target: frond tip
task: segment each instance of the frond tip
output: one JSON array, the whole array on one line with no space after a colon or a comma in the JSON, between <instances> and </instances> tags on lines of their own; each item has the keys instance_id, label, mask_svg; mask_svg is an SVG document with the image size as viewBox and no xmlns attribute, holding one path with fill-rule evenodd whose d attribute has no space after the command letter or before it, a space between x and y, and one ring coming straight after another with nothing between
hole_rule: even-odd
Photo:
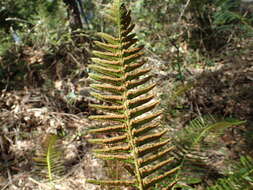
<instances>
[{"instance_id":1,"label":"frond tip","mask_svg":"<svg viewBox=\"0 0 253 190\"><path fill-rule=\"evenodd\" d=\"M91 104L93 108L103 111L103 115L90 116L89 119L101 120L109 123L107 127L98 128L89 130L91 134L108 134L108 136L101 138L95 138L90 140L91 143L98 144L103 147L94 150L96 157L106 160L119 160L128 164L127 167L131 177L127 180L123 179L119 180L88 180L88 182L101 185L124 186L132 186L136 187L140 190L147 190L155 184L177 171L178 168L171 169L160 176L157 171L174 161L173 158L161 159L170 153L173 147L167 147L170 141L169 139L162 140L167 130L159 130L159 123L157 120L163 111L154 112L155 107L159 104L159 101L154 100L154 96L151 92L156 84L148 84L151 78L148 74L151 68L141 68L146 63L138 60L144 54L142 51L144 46L135 47L137 40L132 32L135 24L131 24L131 11L128 11L125 6L120 0L115 0L107 15L109 19L116 25L116 36L104 33L97 33L103 39L103 42L96 41L95 43L100 50L93 51L94 58L91 60L95 63L90 66L91 72L89 76L94 81L91 87L94 91L90 94L104 103L102 104Z\"/></svg>"}]
</instances>

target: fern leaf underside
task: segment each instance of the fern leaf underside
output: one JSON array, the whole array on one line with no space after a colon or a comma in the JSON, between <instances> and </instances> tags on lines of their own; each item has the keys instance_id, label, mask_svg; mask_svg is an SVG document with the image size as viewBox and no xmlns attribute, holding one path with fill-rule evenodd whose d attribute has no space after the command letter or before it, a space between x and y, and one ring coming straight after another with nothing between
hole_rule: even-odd
<instances>
[{"instance_id":1,"label":"fern leaf underside","mask_svg":"<svg viewBox=\"0 0 253 190\"><path fill-rule=\"evenodd\" d=\"M100 100L106 103L102 105L94 104L91 106L106 113L102 115L91 116L90 119L100 120L110 123L109 126L90 130L90 133L97 134L105 134L112 133L111 137L98 138L90 140L92 143L101 144L102 148L94 150L96 157L107 160L119 160L125 162L131 166L129 168L134 175L132 179L122 180L88 180L88 182L103 185L136 186L139 190L145 190L166 177L175 172L178 168L170 170L161 174L155 174L159 169L168 164L174 159L170 158L161 161L161 158L171 151L172 147L167 147L169 140L161 140L162 136L166 133L166 130L162 131L157 130L159 124L156 119L160 116L162 112L151 112L159 102L154 100L154 95L149 93L156 85L147 83L152 77L145 75L152 69L148 68L141 68L144 62L136 62L143 54L142 50L144 46L133 47L136 43L135 35L132 31L135 25L131 23L131 12L127 10L123 3L119 0L115 0L112 7L109 12L108 19L116 25L117 31L117 36L113 36L105 33L97 33L105 42L94 41L96 45L104 51L94 51L95 58L91 60L95 63L89 66L93 72L88 76L96 82L90 86L95 90L91 94Z\"/></svg>"}]
</instances>

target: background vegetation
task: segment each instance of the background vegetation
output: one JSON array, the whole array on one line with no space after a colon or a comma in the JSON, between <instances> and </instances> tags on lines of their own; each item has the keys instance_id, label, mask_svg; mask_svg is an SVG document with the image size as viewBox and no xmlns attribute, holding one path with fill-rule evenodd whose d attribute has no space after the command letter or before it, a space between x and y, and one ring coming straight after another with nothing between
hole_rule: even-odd
<instances>
[{"instance_id":1,"label":"background vegetation","mask_svg":"<svg viewBox=\"0 0 253 190\"><path fill-rule=\"evenodd\" d=\"M252 189L252 176L253 100L253 2L242 0L137 0L125 2L132 11L132 15L136 26L135 31L141 44L145 45L145 59L152 68L153 79L158 85L154 92L160 100L164 113L162 126L169 129L168 138L172 138L172 144L176 147L173 155L176 159L172 166L182 165L182 170L166 182L154 188L159 190L173 184L175 189L244 189ZM93 177L108 177L120 178L123 174L121 165L109 162L101 163L90 154L91 145L86 141L91 137L87 133L87 128L98 124L87 119L90 114L97 112L89 107L87 103L97 103L89 94L88 64L90 64L90 53L93 48L93 41L98 39L96 32L101 31L112 32L112 26L104 20L103 15L110 0L32 0L6 0L0 2L0 154L0 189L100 189L87 183L85 179ZM44 176L39 175L36 158L54 147L54 141L63 149L60 162L62 167L55 175L55 180L48 179L47 168ZM230 186L232 181L237 186ZM51 135L58 134L57 138Z\"/></svg>"}]
</instances>

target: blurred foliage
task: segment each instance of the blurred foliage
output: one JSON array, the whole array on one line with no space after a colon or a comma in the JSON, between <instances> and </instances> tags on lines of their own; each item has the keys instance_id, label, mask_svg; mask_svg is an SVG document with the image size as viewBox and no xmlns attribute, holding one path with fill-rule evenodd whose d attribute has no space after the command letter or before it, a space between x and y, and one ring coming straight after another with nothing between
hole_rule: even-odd
<instances>
[{"instance_id":1,"label":"blurred foliage","mask_svg":"<svg viewBox=\"0 0 253 190\"><path fill-rule=\"evenodd\" d=\"M26 2L29 6L31 1L18 1L17 6L6 5L5 17L1 21L7 24L5 24L0 26L0 88L21 88L29 84L42 86L45 82L49 85L50 81L55 79L80 73L81 71L76 72L81 66L79 63L79 58L86 62L87 58L87 53L83 41L76 41L77 38L73 38L71 31L69 27L69 22L67 16L66 8L63 2L59 0L45 1L34 1L31 8L24 15L23 13ZM82 32L75 34L79 39L83 39ZM77 53L80 54L82 51L81 55L75 59ZM13 16L12 12L16 12L17 14ZM64 64L69 58L68 64ZM15 81L21 81L17 84Z\"/></svg>"},{"instance_id":2,"label":"blurred foliage","mask_svg":"<svg viewBox=\"0 0 253 190\"><path fill-rule=\"evenodd\" d=\"M0 4L0 19L1 17L0 24L0 28L6 30L4 31L9 31L9 30L11 26L15 29L19 28L19 24L14 22L15 21L8 20L8 18L18 18L16 19L27 21L28 17L29 18L36 13L36 8L40 3L39 1L41 0L35 0L31 1L27 0L21 0L17 1L13 0L7 0L5 1L1 1Z\"/></svg>"},{"instance_id":3,"label":"blurred foliage","mask_svg":"<svg viewBox=\"0 0 253 190\"><path fill-rule=\"evenodd\" d=\"M243 189L247 190L251 190L252 188L253 174L252 176L253 168L253 161L252 157L248 156L243 156L240 158L240 162L234 164L232 171L224 178L219 179L216 184L212 186L207 188L209 190L231 190L231 189L235 190L239 190Z\"/></svg>"},{"instance_id":4,"label":"blurred foliage","mask_svg":"<svg viewBox=\"0 0 253 190\"><path fill-rule=\"evenodd\" d=\"M175 45L180 48L182 43L187 43L189 47L204 53L211 53L220 49L229 42L232 37L241 36L246 36L245 31L252 35L252 13L246 13L245 8L241 8L240 1L232 0L194 0L190 1L182 0L160 0L156 1L148 0L139 0L137 1L127 2L132 8L133 14L135 18L140 24L136 28L138 36L142 43L145 43L146 47L153 52L165 57L169 54L174 52L176 48ZM59 32L64 32L63 27L68 24L66 8L61 0L46 0L48 1L36 0L33 1L25 0L16 1L10 0L0 2L0 31L1 47L2 51L8 47L7 43L11 38L14 42L16 34L20 39L23 33L30 36L33 31L38 38L44 38L44 40L35 43L44 44L58 39ZM94 31L101 31L110 30L109 26L103 19L104 10L110 1L108 0L82 0L83 6L79 7L84 25L85 33L94 36Z\"/></svg>"}]
</instances>

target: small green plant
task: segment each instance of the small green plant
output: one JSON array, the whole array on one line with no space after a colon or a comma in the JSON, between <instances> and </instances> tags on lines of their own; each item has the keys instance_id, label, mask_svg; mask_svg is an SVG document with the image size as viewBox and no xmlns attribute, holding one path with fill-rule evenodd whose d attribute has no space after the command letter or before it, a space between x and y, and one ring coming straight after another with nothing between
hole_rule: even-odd
<instances>
[{"instance_id":1,"label":"small green plant","mask_svg":"<svg viewBox=\"0 0 253 190\"><path fill-rule=\"evenodd\" d=\"M96 41L95 44L104 51L92 51L96 58L92 58L93 64L89 66L93 72L88 76L95 81L91 86L95 91L90 94L106 104L92 104L91 106L106 113L102 115L91 116L90 119L100 120L107 122L108 126L90 130L90 134L111 134L102 138L96 138L89 141L101 145L101 149L94 149L95 155L99 158L107 160L119 160L125 163L125 167L132 177L120 180L88 180L88 182L101 185L124 186L132 186L140 190L145 190L149 189L157 183L178 170L178 167L174 168L162 173L158 173L161 168L171 163L174 158L165 159L161 159L173 149L173 147L165 147L171 140L163 137L168 130L159 130L159 124L156 120L162 113L162 111L156 112L151 112L159 103L150 92L155 86L155 84L147 84L151 77L145 75L152 69L148 68L141 68L145 62L137 61L143 54L142 50L144 46L132 47L137 41L135 35L132 31L135 25L131 23L131 11L128 11L123 3L119 0L115 0L107 16L109 20L116 25L116 37L105 33L98 33L99 36L103 38L105 42Z\"/></svg>"},{"instance_id":2,"label":"small green plant","mask_svg":"<svg viewBox=\"0 0 253 190\"><path fill-rule=\"evenodd\" d=\"M40 176L46 177L51 184L54 190L54 182L57 178L57 176L60 176L64 171L64 166L62 160L62 152L61 152L57 142L58 138L56 135L51 134L46 137L46 138L43 144L42 145L42 150L38 156L34 158L34 160L35 164L38 169L37 170Z\"/></svg>"}]
</instances>

